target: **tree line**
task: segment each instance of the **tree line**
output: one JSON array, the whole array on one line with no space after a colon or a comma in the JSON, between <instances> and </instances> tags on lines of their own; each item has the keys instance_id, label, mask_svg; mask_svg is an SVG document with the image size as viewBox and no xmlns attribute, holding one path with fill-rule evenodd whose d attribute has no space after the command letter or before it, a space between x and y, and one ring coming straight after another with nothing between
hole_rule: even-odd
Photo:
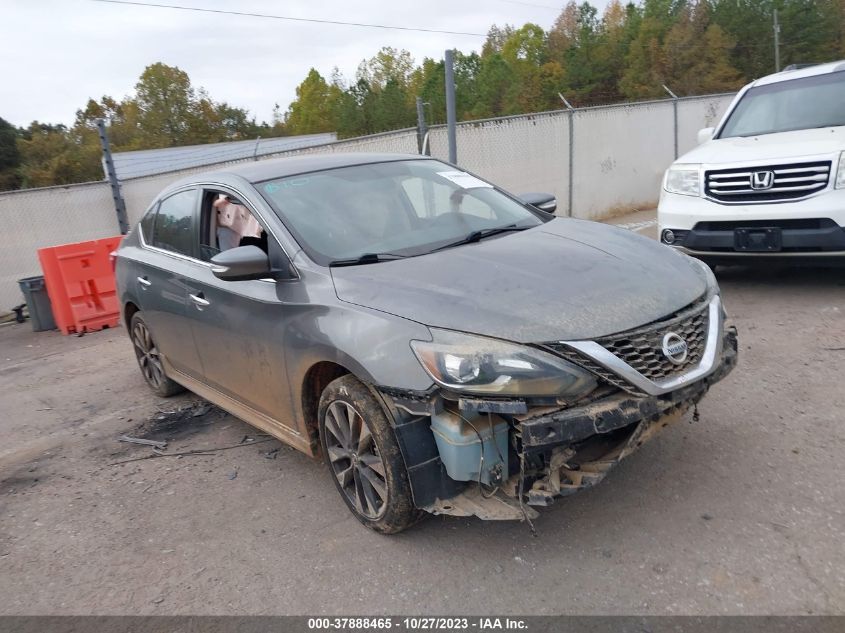
<instances>
[{"instance_id":1,"label":"tree line","mask_svg":"<svg viewBox=\"0 0 845 633\"><path fill-rule=\"evenodd\" d=\"M459 119L484 118L562 108L561 95L576 106L665 97L664 84L681 96L734 90L752 79L774 72L773 10L779 10L781 64L824 62L845 57L845 0L643 0L637 4L611 0L601 15L589 2L568 1L548 32L532 22L519 27L492 25L479 54L455 52L456 105ZM202 89L193 87L186 72L158 62L146 68L136 84L134 95L119 101L107 96L89 100L70 127L35 122L18 130L0 118L0 190L102 179L100 149L94 121L106 118L113 151L122 151L332 131L345 138L416 125L416 97L421 96L429 124L445 121L444 61L427 58L417 65L408 51L385 47L360 64L353 79L346 79L336 68L327 79L313 67L296 89L296 97L284 113L277 105L271 122L257 123L245 109L214 100Z\"/></svg>"}]
</instances>

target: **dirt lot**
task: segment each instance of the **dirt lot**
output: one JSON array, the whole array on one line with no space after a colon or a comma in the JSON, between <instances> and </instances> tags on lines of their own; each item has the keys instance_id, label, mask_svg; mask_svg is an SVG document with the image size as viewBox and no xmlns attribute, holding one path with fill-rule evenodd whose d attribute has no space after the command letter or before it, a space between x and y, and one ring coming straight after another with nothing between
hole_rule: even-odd
<instances>
[{"instance_id":1,"label":"dirt lot","mask_svg":"<svg viewBox=\"0 0 845 633\"><path fill-rule=\"evenodd\" d=\"M322 466L213 408L178 410L196 398L156 399L145 388L122 329L74 337L30 332L29 325L0 327L0 438L0 614L375 614L380 613L843 614L845 603L845 271L753 271L734 269L719 273L726 305L740 331L741 357L737 370L704 399L700 422L672 428L621 465L599 487L543 510L535 539L524 525L485 523L475 519L432 518L398 537L382 537L363 528L349 515ZM123 432L170 441L168 451L207 449L211 454L114 463L151 454L151 448L116 442ZM654 231L648 223L631 229Z\"/></svg>"}]
</instances>

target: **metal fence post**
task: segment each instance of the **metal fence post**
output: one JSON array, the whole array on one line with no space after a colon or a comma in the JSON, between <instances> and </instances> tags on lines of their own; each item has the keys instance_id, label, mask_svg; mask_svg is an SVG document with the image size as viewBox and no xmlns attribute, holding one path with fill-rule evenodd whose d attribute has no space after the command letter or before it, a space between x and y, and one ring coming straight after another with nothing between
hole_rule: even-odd
<instances>
[{"instance_id":1,"label":"metal fence post","mask_svg":"<svg viewBox=\"0 0 845 633\"><path fill-rule=\"evenodd\" d=\"M454 73L454 51L451 49L445 51L444 61L445 63L445 84L447 116L447 126L448 144L449 162L453 164L457 164L456 127L456 103Z\"/></svg>"},{"instance_id":2,"label":"metal fence post","mask_svg":"<svg viewBox=\"0 0 845 633\"><path fill-rule=\"evenodd\" d=\"M120 232L123 235L127 235L129 228L129 223L124 201L121 195L120 186L114 167L109 142L106 131L104 119L100 118L96 120L100 142L103 153L103 162L105 175L110 184L116 213Z\"/></svg>"},{"instance_id":3,"label":"metal fence post","mask_svg":"<svg viewBox=\"0 0 845 633\"><path fill-rule=\"evenodd\" d=\"M416 108L418 121L417 124L417 131L418 149L420 154L426 154L424 143L425 137L428 130L427 124L425 118L424 105L425 105L421 97L417 96L416 99Z\"/></svg>"},{"instance_id":4,"label":"metal fence post","mask_svg":"<svg viewBox=\"0 0 845 633\"><path fill-rule=\"evenodd\" d=\"M674 158L677 159L679 155L678 136L679 132L678 127L678 96L670 90L664 83L662 86L666 92L670 95L673 100L673 113L674 135Z\"/></svg>"},{"instance_id":5,"label":"metal fence post","mask_svg":"<svg viewBox=\"0 0 845 633\"><path fill-rule=\"evenodd\" d=\"M568 110L568 134L569 138L568 157L568 194L567 217L572 217L573 210L574 162L574 120L575 110L562 94L558 92L558 95Z\"/></svg>"}]
</instances>

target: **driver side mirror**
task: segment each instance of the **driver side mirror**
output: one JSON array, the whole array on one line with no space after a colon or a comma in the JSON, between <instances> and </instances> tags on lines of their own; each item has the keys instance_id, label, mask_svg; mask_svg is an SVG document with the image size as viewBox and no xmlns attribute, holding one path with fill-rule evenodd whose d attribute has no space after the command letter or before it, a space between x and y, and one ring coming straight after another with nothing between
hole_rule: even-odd
<instances>
[{"instance_id":1,"label":"driver side mirror","mask_svg":"<svg viewBox=\"0 0 845 633\"><path fill-rule=\"evenodd\" d=\"M537 192L531 192L522 194L517 197L523 202L549 214L554 214L557 207L557 201L555 195L553 194Z\"/></svg>"},{"instance_id":2,"label":"driver side mirror","mask_svg":"<svg viewBox=\"0 0 845 633\"><path fill-rule=\"evenodd\" d=\"M698 131L697 136L697 140L698 144L702 144L712 139L715 129L714 127L707 127L709 128L704 128Z\"/></svg>"},{"instance_id":3,"label":"driver side mirror","mask_svg":"<svg viewBox=\"0 0 845 633\"><path fill-rule=\"evenodd\" d=\"M217 278L227 281L234 281L277 278L279 272L272 269L267 253L255 245L245 245L224 251L211 258L212 272Z\"/></svg>"}]
</instances>

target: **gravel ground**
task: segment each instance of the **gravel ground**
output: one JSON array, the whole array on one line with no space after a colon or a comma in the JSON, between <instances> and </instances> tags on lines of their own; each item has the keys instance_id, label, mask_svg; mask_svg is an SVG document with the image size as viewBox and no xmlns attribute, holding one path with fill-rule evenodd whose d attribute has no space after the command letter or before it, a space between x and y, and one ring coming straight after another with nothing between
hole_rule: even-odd
<instances>
[{"instance_id":1,"label":"gravel ground","mask_svg":"<svg viewBox=\"0 0 845 633\"><path fill-rule=\"evenodd\" d=\"M404 534L384 538L363 528L348 514L324 467L213 407L188 408L197 398L157 399L144 387L123 329L72 337L30 331L28 325L0 327L0 392L2 399L0 461L0 614L341 614L418 613L585 614L845 614L845 387L845 271L728 269L719 274L726 306L741 334L740 366L702 401L700 422L673 426L615 469L601 485L542 510L535 539L524 525L453 518L430 518ZM150 448L116 442L122 433L169 440L168 451L208 449L210 454L114 463L150 454ZM643 214L615 221L649 235L655 228Z\"/></svg>"}]
</instances>

